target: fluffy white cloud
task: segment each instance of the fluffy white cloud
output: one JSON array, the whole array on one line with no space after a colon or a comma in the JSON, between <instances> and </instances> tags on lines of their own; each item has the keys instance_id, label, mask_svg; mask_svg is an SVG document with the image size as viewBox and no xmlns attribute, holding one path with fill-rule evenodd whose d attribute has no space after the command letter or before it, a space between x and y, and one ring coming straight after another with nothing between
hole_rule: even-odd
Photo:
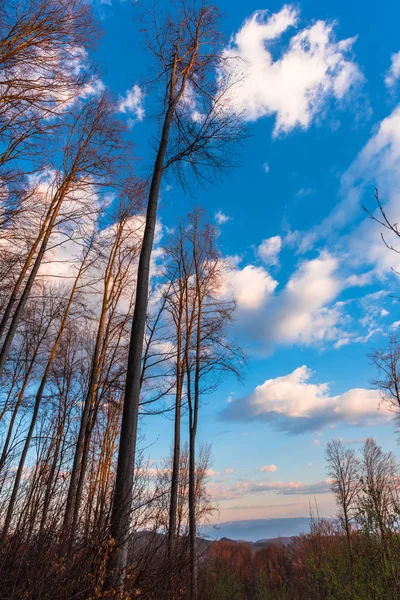
<instances>
[{"instance_id":1,"label":"fluffy white cloud","mask_svg":"<svg viewBox=\"0 0 400 600\"><path fill-rule=\"evenodd\" d=\"M224 297L232 297L236 300L238 309L235 316L236 326L244 337L261 352L270 352L276 344L287 345L297 344L306 346L313 345L320 346L327 342L335 342L344 336L345 317L343 303L337 302L337 297L344 288L344 284L338 272L339 268L339 260L324 251L315 259L303 260L283 287L276 293L278 282L270 276L266 268L249 265L239 269L237 260L227 265L223 293Z\"/></svg>"},{"instance_id":2,"label":"fluffy white cloud","mask_svg":"<svg viewBox=\"0 0 400 600\"><path fill-rule=\"evenodd\" d=\"M373 278L373 271L358 275L346 275L354 266L351 253L331 253L323 250L316 258L301 261L284 285L277 290L278 282L270 276L266 268L249 265L239 268L240 260L234 257L227 263L224 281L223 296L236 299L238 309L235 316L235 323L244 343L249 342L254 349L263 353L270 353L276 345L292 345L325 347L329 343L338 348L351 343L367 343L373 335L383 330L386 311L385 303L389 302L386 291L379 291L360 298L340 300L340 293L352 287L359 287L370 283ZM259 245L257 253L265 249L265 261L271 264L278 261L273 254L279 244L273 237ZM386 252L391 255L381 242L378 230L375 234Z\"/></svg>"},{"instance_id":3,"label":"fluffy white cloud","mask_svg":"<svg viewBox=\"0 0 400 600\"><path fill-rule=\"evenodd\" d=\"M386 74L385 75L385 82L386 86L390 88L394 86L400 77L400 52L392 54L391 59L391 65Z\"/></svg>"},{"instance_id":4,"label":"fluffy white cloud","mask_svg":"<svg viewBox=\"0 0 400 600\"><path fill-rule=\"evenodd\" d=\"M263 267L259 267L252 265L247 265L243 268L239 268L237 264L237 260L226 261L221 292L222 296L229 298L233 298L237 303L238 310L249 311L253 311L259 309L267 302L277 285L277 283Z\"/></svg>"},{"instance_id":5,"label":"fluffy white cloud","mask_svg":"<svg viewBox=\"0 0 400 600\"><path fill-rule=\"evenodd\" d=\"M265 264L270 265L276 265L278 262L278 257L281 249L282 243L281 237L278 235L266 239L261 242L257 249L257 253L259 257Z\"/></svg>"},{"instance_id":6,"label":"fluffy white cloud","mask_svg":"<svg viewBox=\"0 0 400 600\"><path fill-rule=\"evenodd\" d=\"M268 163L266 161L263 165L263 169L265 173L269 173L270 171L270 167Z\"/></svg>"},{"instance_id":7,"label":"fluffy white cloud","mask_svg":"<svg viewBox=\"0 0 400 600\"><path fill-rule=\"evenodd\" d=\"M265 473L276 472L278 468L276 465L272 464L270 465L268 465L260 467L259 471Z\"/></svg>"},{"instance_id":8,"label":"fluffy white cloud","mask_svg":"<svg viewBox=\"0 0 400 600\"><path fill-rule=\"evenodd\" d=\"M350 55L355 38L336 41L334 33L334 24L320 21L300 31L291 38L287 49L275 61L272 54L272 44L291 27L296 27L299 20L298 10L292 6L286 5L277 13L270 15L264 10L256 11L233 37L230 45L223 54L232 59L230 68L237 78L238 71L243 72L243 83L236 91L231 100L235 109L244 115L247 120L254 120L267 115L276 115L274 135L287 132L296 127L308 128L313 120L324 111L330 98L340 102L351 88L362 82L363 77L358 67Z\"/></svg>"},{"instance_id":9,"label":"fluffy white cloud","mask_svg":"<svg viewBox=\"0 0 400 600\"><path fill-rule=\"evenodd\" d=\"M340 334L338 327L341 317L340 306L330 304L337 296L342 288L342 283L337 273L338 261L328 253L323 253L318 258L302 262L297 270L289 280L281 293L274 297L265 316L264 337L286 344L297 343L308 345L317 342L336 339Z\"/></svg>"},{"instance_id":10,"label":"fluffy white cloud","mask_svg":"<svg viewBox=\"0 0 400 600\"><path fill-rule=\"evenodd\" d=\"M314 430L340 422L351 425L364 425L377 422L389 418L389 411L383 406L378 410L381 398L379 391L357 388L348 390L342 394L334 396L330 396L328 383L311 383L312 371L305 366L301 366L289 374L268 380L256 387L251 394L243 398L236 399L226 407L221 416L229 420L263 420L271 422L279 429L293 433L298 433L309 430Z\"/></svg>"},{"instance_id":11,"label":"fluffy white cloud","mask_svg":"<svg viewBox=\"0 0 400 600\"><path fill-rule=\"evenodd\" d=\"M215 221L220 225L224 224L230 221L232 218L223 213L222 210L218 210L215 215Z\"/></svg>"},{"instance_id":12,"label":"fluffy white cloud","mask_svg":"<svg viewBox=\"0 0 400 600\"><path fill-rule=\"evenodd\" d=\"M145 112L143 104L144 100L144 94L142 90L139 85L135 84L131 89L127 90L125 96L121 97L118 107L119 112L124 113L130 116L130 126L136 121L143 121L145 114Z\"/></svg>"},{"instance_id":13,"label":"fluffy white cloud","mask_svg":"<svg viewBox=\"0 0 400 600\"><path fill-rule=\"evenodd\" d=\"M219 472L217 472L212 469L207 469L205 475L206 473L206 476L211 478L217 476L215 475L219 475Z\"/></svg>"}]
</instances>

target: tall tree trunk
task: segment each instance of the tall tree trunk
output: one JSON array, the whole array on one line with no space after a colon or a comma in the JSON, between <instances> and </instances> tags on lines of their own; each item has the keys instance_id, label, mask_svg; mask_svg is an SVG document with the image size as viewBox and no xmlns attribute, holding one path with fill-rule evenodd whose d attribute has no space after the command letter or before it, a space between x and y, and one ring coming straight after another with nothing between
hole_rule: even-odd
<instances>
[{"instance_id":1,"label":"tall tree trunk","mask_svg":"<svg viewBox=\"0 0 400 600\"><path fill-rule=\"evenodd\" d=\"M90 445L91 432L93 428L97 412L94 406L98 386L101 363L106 349L104 330L106 325L107 313L113 293L112 284L113 270L120 246L126 219L120 221L114 241L111 248L104 276L104 286L102 303L92 361L87 393L85 398L73 463L64 518L64 532L69 541L69 547L73 542L75 537L84 482Z\"/></svg>"},{"instance_id":2,"label":"tall tree trunk","mask_svg":"<svg viewBox=\"0 0 400 600\"><path fill-rule=\"evenodd\" d=\"M60 324L59 329L44 371L35 399L34 407L29 428L20 459L11 495L8 506L2 533L0 540L0 544L3 544L7 536L12 517L26 458L31 442L44 392L53 362L55 358L60 341L65 328L78 284L80 278L84 267L87 255L86 255L82 262L75 280Z\"/></svg>"},{"instance_id":3,"label":"tall tree trunk","mask_svg":"<svg viewBox=\"0 0 400 600\"><path fill-rule=\"evenodd\" d=\"M80 498L77 494L80 478L82 464L88 435L90 414L93 407L93 400L96 392L98 379L98 362L106 314L107 304L107 289L105 289L103 297L103 303L97 332L95 345L88 385L88 388L84 403L74 457L64 517L64 533L68 538L69 542L73 542L75 532L73 528L74 514L76 511L76 504L80 504Z\"/></svg>"},{"instance_id":4,"label":"tall tree trunk","mask_svg":"<svg viewBox=\"0 0 400 600\"><path fill-rule=\"evenodd\" d=\"M54 207L54 198L47 212L45 218L35 239L21 269L20 273L15 283L0 322L0 339L2 338L5 332L7 324L12 312L15 303L18 297L19 292L25 277L30 267L39 244L42 239L45 232Z\"/></svg>"},{"instance_id":5,"label":"tall tree trunk","mask_svg":"<svg viewBox=\"0 0 400 600\"><path fill-rule=\"evenodd\" d=\"M178 316L176 324L177 330L177 349L176 372L175 418L174 423L174 440L170 499L169 518L168 537L167 548L168 556L171 556L175 539L179 533L177 530L177 513L178 493L180 468L181 420L181 409L183 385L184 373L184 362L182 359L182 322L183 304L181 296L179 300Z\"/></svg>"},{"instance_id":6,"label":"tall tree trunk","mask_svg":"<svg viewBox=\"0 0 400 600\"><path fill-rule=\"evenodd\" d=\"M170 502L169 513L168 541L167 546L168 555L170 556L173 549L175 538L180 535L177 529L177 511L178 495L180 468L180 451L181 429L181 408L182 392L181 383L180 380L177 384L177 388L175 400L175 411L173 456L171 480Z\"/></svg>"},{"instance_id":7,"label":"tall tree trunk","mask_svg":"<svg viewBox=\"0 0 400 600\"><path fill-rule=\"evenodd\" d=\"M9 450L9 446L12 436L16 419L26 391L33 369L34 368L41 344L44 339L50 325L50 321L44 332L38 341L34 350L26 372L22 386L18 394L16 403L13 410L6 437L3 447L0 459L0 473L5 464Z\"/></svg>"},{"instance_id":8,"label":"tall tree trunk","mask_svg":"<svg viewBox=\"0 0 400 600\"><path fill-rule=\"evenodd\" d=\"M53 211L45 232L43 236L42 241L31 271L17 305L6 336L5 337L0 353L0 377L2 375L9 351L12 343L21 317L26 304L28 300L37 275L47 248L50 237L53 232L54 225L62 205L73 181L73 172L66 177L57 194Z\"/></svg>"},{"instance_id":9,"label":"tall tree trunk","mask_svg":"<svg viewBox=\"0 0 400 600\"><path fill-rule=\"evenodd\" d=\"M123 583L127 560L130 526L130 517L132 501L132 491L141 383L141 366L147 311L151 257L156 225L158 200L163 170L163 165L166 153L174 106L170 106L165 118L159 147L155 163L149 194L145 228L140 255L137 277L136 295L129 350L128 363L122 419L116 479L111 518L110 533L115 542L116 549L109 560L107 577L104 586L106 590L119 586Z\"/></svg>"},{"instance_id":10,"label":"tall tree trunk","mask_svg":"<svg viewBox=\"0 0 400 600\"><path fill-rule=\"evenodd\" d=\"M195 364L194 383L194 398L190 400L189 416L190 427L189 436L190 434L189 444L189 538L190 560L190 600L197 600L197 546L196 539L197 535L196 512L196 459L195 455L200 393L201 359L201 335L202 307L201 292L198 279L199 275L196 268L197 287L196 292L197 303L196 330Z\"/></svg>"}]
</instances>

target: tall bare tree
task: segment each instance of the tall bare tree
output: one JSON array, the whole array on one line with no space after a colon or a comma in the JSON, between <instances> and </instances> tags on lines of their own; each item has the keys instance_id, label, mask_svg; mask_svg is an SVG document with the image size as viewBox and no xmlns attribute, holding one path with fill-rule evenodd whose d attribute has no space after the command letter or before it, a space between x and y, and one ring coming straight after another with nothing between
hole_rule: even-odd
<instances>
[{"instance_id":1,"label":"tall bare tree","mask_svg":"<svg viewBox=\"0 0 400 600\"><path fill-rule=\"evenodd\" d=\"M349 557L351 569L353 570L352 529L352 521L355 515L357 495L360 489L360 465L353 449L346 449L344 445L341 441L336 439L328 443L326 450L326 459L328 467L328 474L332 481L332 488L339 510L339 517L346 533Z\"/></svg>"},{"instance_id":2,"label":"tall bare tree","mask_svg":"<svg viewBox=\"0 0 400 600\"><path fill-rule=\"evenodd\" d=\"M92 47L97 37L97 29L94 23L89 6L77 0L71 0L67 5L59 0L22 0L17 2L0 2L0 137L2 144L0 155L0 168L16 158L26 157L32 154L37 157L43 135L48 143L56 125L55 118L64 112L78 96L87 94L89 85L94 85L94 73L85 61L86 49Z\"/></svg>"},{"instance_id":3,"label":"tall bare tree","mask_svg":"<svg viewBox=\"0 0 400 600\"><path fill-rule=\"evenodd\" d=\"M140 245L140 237L139 232L141 224L140 219L136 224L137 211L141 204L142 187L138 185L129 190L128 201L124 197L125 204L118 210L115 225L108 230L108 234L101 239L104 246L101 250L105 264L104 273L100 279L102 287L102 298L88 380L87 389L84 400L73 464L64 518L64 526L65 536L73 541L76 531L89 451L91 435L95 424L101 398L99 393L101 372L105 362L107 353L111 327L115 324L114 317L123 292L132 281L129 276L133 265L137 257ZM100 255L97 262L101 262Z\"/></svg>"},{"instance_id":4,"label":"tall bare tree","mask_svg":"<svg viewBox=\"0 0 400 600\"><path fill-rule=\"evenodd\" d=\"M76 216L70 207L80 203L81 195L89 194L94 184L105 185L110 183L118 154L117 153L121 148L121 124L113 117L114 105L103 95L87 102L75 113L69 126L67 142L63 152L61 171L56 172L49 191L51 198L38 234L28 254L12 290L1 321L0 330L3 334L8 326L0 351L0 377L3 371L21 316L34 284L53 233L57 226L61 226ZM62 213L62 209L69 201L70 214Z\"/></svg>"},{"instance_id":5,"label":"tall bare tree","mask_svg":"<svg viewBox=\"0 0 400 600\"><path fill-rule=\"evenodd\" d=\"M127 556L127 546L130 529L131 492L134 469L134 455L136 446L141 377L141 366L148 300L151 257L157 217L157 211L161 181L167 171L173 168L180 182L187 186L189 171L198 179L214 179L232 165L233 144L243 137L243 128L237 115L230 113L227 106L227 91L219 85L216 76L216 69L222 67L222 42L219 30L219 15L215 7L204 4L182 2L173 13L163 20L162 11L156 6L149 20L153 25L146 30L147 45L157 62L155 81L161 82L161 129L157 144L148 197L146 220L137 278L137 287L129 354L114 498L111 522L111 535L115 542L116 551L110 559L105 588L122 583ZM193 100L196 107L196 117L193 108Z\"/></svg>"}]
</instances>

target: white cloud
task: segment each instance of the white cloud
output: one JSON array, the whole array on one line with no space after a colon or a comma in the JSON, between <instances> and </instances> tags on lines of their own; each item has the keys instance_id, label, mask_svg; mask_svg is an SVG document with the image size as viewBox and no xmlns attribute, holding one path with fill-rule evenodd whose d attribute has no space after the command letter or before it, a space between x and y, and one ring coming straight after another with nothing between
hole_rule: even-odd
<instances>
[{"instance_id":1,"label":"white cloud","mask_svg":"<svg viewBox=\"0 0 400 600\"><path fill-rule=\"evenodd\" d=\"M136 121L142 121L145 115L145 111L143 106L144 98L144 94L140 86L135 84L131 89L127 90L125 96L121 97L118 107L119 112L127 114L131 117L129 122L131 126Z\"/></svg>"},{"instance_id":2,"label":"white cloud","mask_svg":"<svg viewBox=\"0 0 400 600\"><path fill-rule=\"evenodd\" d=\"M309 468L312 467L313 463L312 462L308 462L305 466L305 468Z\"/></svg>"},{"instance_id":3,"label":"white cloud","mask_svg":"<svg viewBox=\"0 0 400 600\"><path fill-rule=\"evenodd\" d=\"M296 344L306 346L314 345L321 346L327 342L335 342L343 337L346 320L343 303L336 301L344 286L339 270L339 261L328 253L323 251L316 259L303 260L281 290L275 293L278 282L270 276L266 268L247 265L240 269L237 263L226 266L223 296L234 298L238 304L235 319L236 326L244 338L251 342L253 350L269 353L276 344L285 345Z\"/></svg>"},{"instance_id":4,"label":"white cloud","mask_svg":"<svg viewBox=\"0 0 400 600\"><path fill-rule=\"evenodd\" d=\"M263 466L258 470L261 472L265 473L276 472L278 468L276 465L272 464L270 465Z\"/></svg>"},{"instance_id":5,"label":"white cloud","mask_svg":"<svg viewBox=\"0 0 400 600\"><path fill-rule=\"evenodd\" d=\"M265 481L254 483L249 487L249 492L253 493L258 492L275 492L282 495L298 495L319 494L330 493L332 481L329 478L312 484L306 484L300 481L290 481L286 482L282 481Z\"/></svg>"},{"instance_id":6,"label":"white cloud","mask_svg":"<svg viewBox=\"0 0 400 600\"><path fill-rule=\"evenodd\" d=\"M253 265L247 265L243 268L238 268L234 261L226 261L223 279L223 284L221 288L221 295L225 297L232 298L237 302L238 310L253 311L259 309L267 302L277 285L277 281L273 279L263 267L257 267Z\"/></svg>"},{"instance_id":7,"label":"white cloud","mask_svg":"<svg viewBox=\"0 0 400 600\"><path fill-rule=\"evenodd\" d=\"M222 210L218 210L215 215L215 221L220 225L224 224L233 219L222 212Z\"/></svg>"},{"instance_id":8,"label":"white cloud","mask_svg":"<svg viewBox=\"0 0 400 600\"><path fill-rule=\"evenodd\" d=\"M306 345L327 340L334 340L340 335L339 326L341 319L341 313L340 306L328 306L336 297L342 289L342 282L337 274L338 262L333 256L323 252L318 258L302 262L297 270L291 277L280 294L274 297L265 316L265 338L280 342L284 344L298 343Z\"/></svg>"},{"instance_id":9,"label":"white cloud","mask_svg":"<svg viewBox=\"0 0 400 600\"><path fill-rule=\"evenodd\" d=\"M228 475L233 473L233 469L231 468L227 468L224 470L224 474L228 474Z\"/></svg>"},{"instance_id":10,"label":"white cloud","mask_svg":"<svg viewBox=\"0 0 400 600\"><path fill-rule=\"evenodd\" d=\"M263 169L265 173L269 173L270 171L270 167L268 163L266 161L263 165Z\"/></svg>"},{"instance_id":11,"label":"white cloud","mask_svg":"<svg viewBox=\"0 0 400 600\"><path fill-rule=\"evenodd\" d=\"M323 480L312 483L304 483L300 481L272 481L268 479L262 481L256 480L246 480L237 482L234 486L228 487L215 482L209 485L207 489L214 501L221 501L241 498L248 495L253 494L275 493L281 495L308 495L325 494L331 491L332 480L328 479Z\"/></svg>"},{"instance_id":12,"label":"white cloud","mask_svg":"<svg viewBox=\"0 0 400 600\"><path fill-rule=\"evenodd\" d=\"M363 203L379 218L379 212L373 198L374 187L379 188L379 194L389 220L397 223L400 203L400 105L398 105L389 116L381 121L371 137L341 178L340 191L340 200L328 217L310 232L302 234L298 232L294 239L300 251L306 251L313 247L320 240L336 234L342 229L361 219L360 224L354 226L350 234L342 237L337 244L337 251L346 257L346 261L352 270L368 268L368 272L353 275L359 282L353 281L354 285L364 285L371 282L375 275L389 272L392 267L400 269L400 259L387 249L381 239L379 226L365 215L362 210ZM385 236L389 244L396 245L397 239L386 230Z\"/></svg>"},{"instance_id":13,"label":"white cloud","mask_svg":"<svg viewBox=\"0 0 400 600\"><path fill-rule=\"evenodd\" d=\"M273 42L291 27L296 27L299 20L298 10L292 6L286 5L277 13L270 15L265 10L257 11L245 21L242 27L233 37L230 45L225 51L225 56L232 58L230 68L237 78L238 71L244 72L243 84L236 90L232 102L235 109L242 113L247 120L253 121L264 116L275 115L276 119L274 131L274 135L288 132L296 127L307 129L314 120L325 111L329 98L340 102L352 88L363 81L363 77L356 63L352 61L350 54L356 38L352 38L336 41L334 33L334 23L319 21L295 34L291 39L286 50L275 61L271 52Z\"/></svg>"},{"instance_id":14,"label":"white cloud","mask_svg":"<svg viewBox=\"0 0 400 600\"><path fill-rule=\"evenodd\" d=\"M293 433L298 433L309 430L316 430L339 422L351 425L365 425L375 423L389 418L389 412L385 406L378 410L381 398L379 391L358 388L352 389L335 396L330 396L328 383L310 383L313 372L305 366L301 366L289 374L271 379L267 379L264 383L256 387L254 391L248 396L234 400L222 413L222 417L229 420L263 420L273 423L278 429Z\"/></svg>"},{"instance_id":15,"label":"white cloud","mask_svg":"<svg viewBox=\"0 0 400 600\"><path fill-rule=\"evenodd\" d=\"M257 249L257 253L259 257L265 264L270 265L274 265L278 264L278 257L281 249L282 243L282 238L278 235L266 239L261 242Z\"/></svg>"},{"instance_id":16,"label":"white cloud","mask_svg":"<svg viewBox=\"0 0 400 600\"><path fill-rule=\"evenodd\" d=\"M391 59L391 65L385 75L385 83L388 88L392 88L397 82L400 77L400 52L392 54Z\"/></svg>"},{"instance_id":17,"label":"white cloud","mask_svg":"<svg viewBox=\"0 0 400 600\"><path fill-rule=\"evenodd\" d=\"M206 476L211 478L217 476L215 475L219 475L219 472L217 472L212 469L207 469L205 475L206 473Z\"/></svg>"},{"instance_id":18,"label":"white cloud","mask_svg":"<svg viewBox=\"0 0 400 600\"><path fill-rule=\"evenodd\" d=\"M318 439L314 439L313 441L313 445L318 446L318 448L321 444L320 440Z\"/></svg>"}]
</instances>

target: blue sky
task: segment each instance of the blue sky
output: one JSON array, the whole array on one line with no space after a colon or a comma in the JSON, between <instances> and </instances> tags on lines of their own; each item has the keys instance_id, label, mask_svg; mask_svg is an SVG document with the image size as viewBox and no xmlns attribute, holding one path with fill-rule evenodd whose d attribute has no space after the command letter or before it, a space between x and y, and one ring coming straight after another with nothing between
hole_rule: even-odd
<instances>
[{"instance_id":1,"label":"blue sky","mask_svg":"<svg viewBox=\"0 0 400 600\"><path fill-rule=\"evenodd\" d=\"M222 521L256 518L306 516L315 497L321 515L330 516L335 511L325 472L324 446L334 436L357 448L367 436L374 436L383 447L398 454L393 424L385 411L376 411L379 395L368 384L374 373L366 354L373 348L387 344L388 333L396 331L400 317L398 302L388 295L397 291L399 283L391 270L400 259L382 245L379 226L366 218L362 204L374 210L374 189L377 185L389 216L398 221L400 200L400 46L397 28L400 6L392 3L390 16L370 1L323 3L310 0L295 4L220 1L218 5L226 16L224 22L228 52L240 54L246 59L246 77L237 98L253 132L240 149L240 166L221 184L198 191L194 199L184 194L173 180L164 183L159 216L163 226L171 227L195 205L204 205L210 218L217 220L221 253L230 260L231 291L239 304L233 333L248 354L248 366L243 385L229 379L202 405L199 438L211 443L214 457L209 489L218 504ZM122 117L128 119L140 171L145 172L151 152L149 143L154 124L155 99L145 83L151 59L143 51L138 25L134 21L135 8L129 3L112 0L94 6L105 31L95 55L103 66L102 80L119 97ZM171 441L172 423L164 417L153 417L141 422L150 456L157 462L165 455Z\"/></svg>"}]
</instances>

